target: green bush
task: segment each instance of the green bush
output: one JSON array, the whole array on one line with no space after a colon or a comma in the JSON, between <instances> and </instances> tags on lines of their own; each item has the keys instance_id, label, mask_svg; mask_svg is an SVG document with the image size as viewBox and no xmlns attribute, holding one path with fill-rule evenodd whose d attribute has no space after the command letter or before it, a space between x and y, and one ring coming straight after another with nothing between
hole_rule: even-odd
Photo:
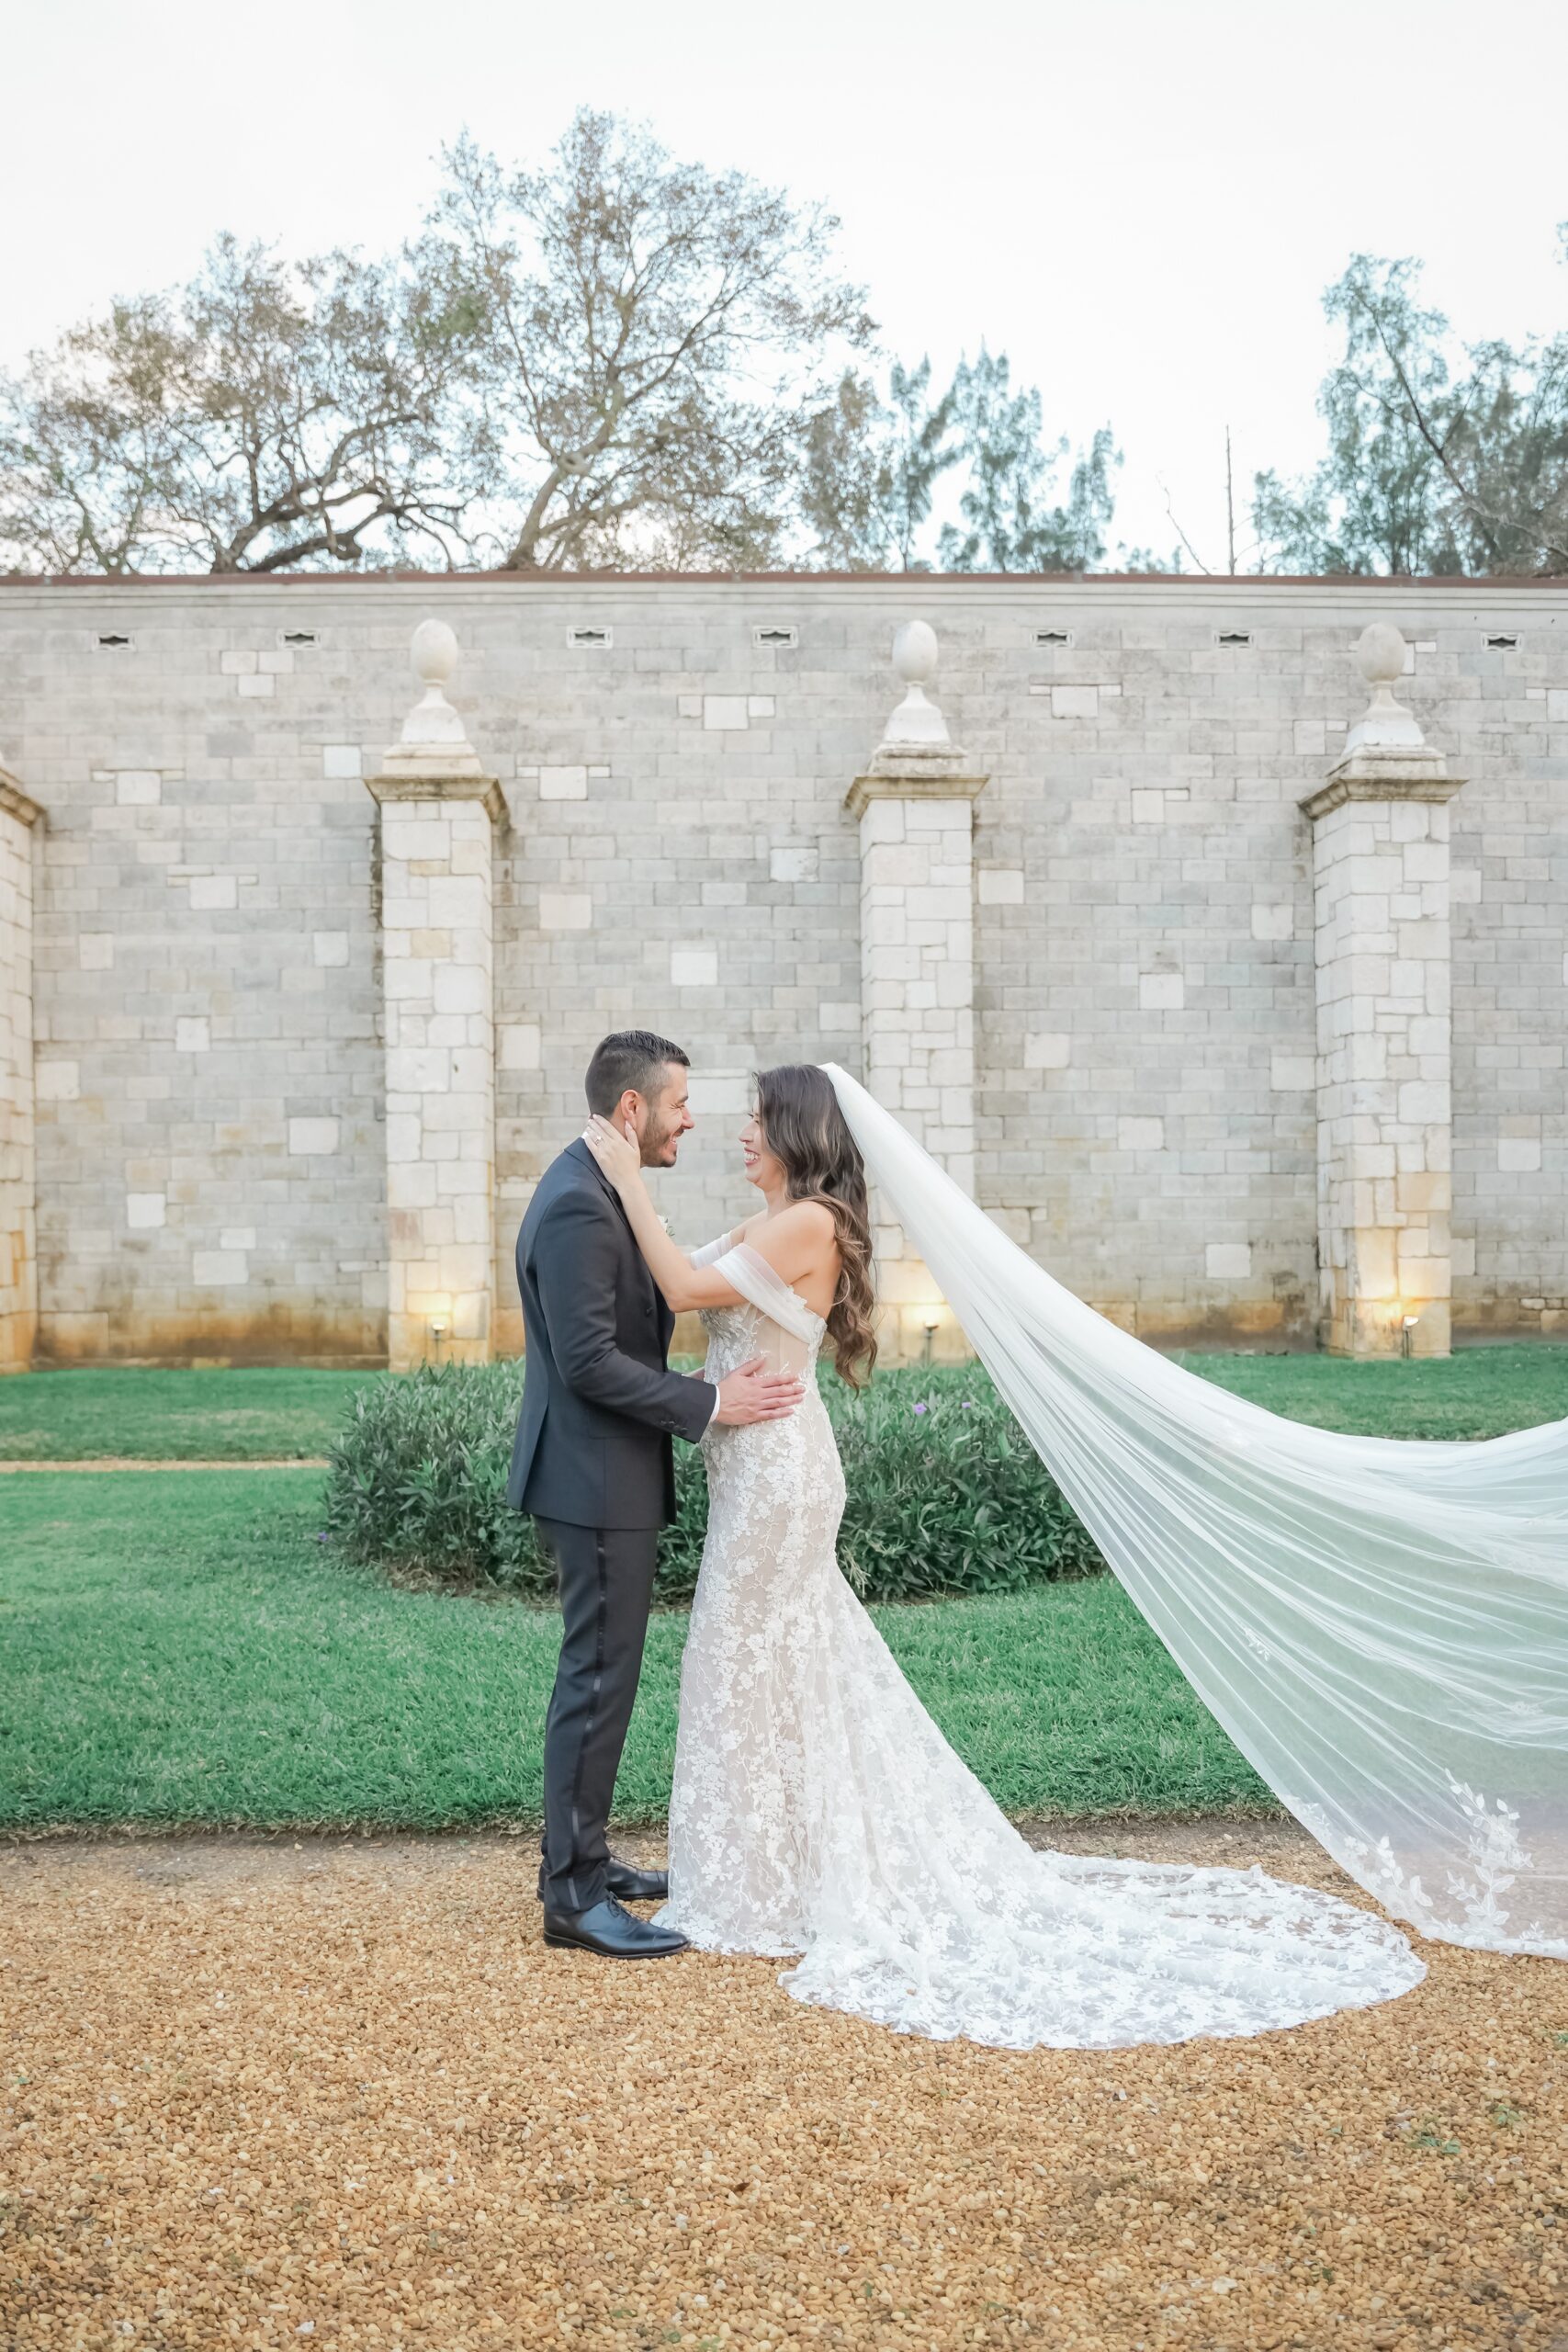
<instances>
[{"instance_id":1,"label":"green bush","mask_svg":"<svg viewBox=\"0 0 1568 2352\"><path fill-rule=\"evenodd\" d=\"M891 1371L875 1377L857 1396L831 1375L823 1384L843 1464L848 1498L839 1542L840 1560L857 1590L869 1600L914 1600L945 1594L996 1592L1100 1570L1098 1551L983 1371L976 1364L933 1371Z\"/></svg>"},{"instance_id":2,"label":"green bush","mask_svg":"<svg viewBox=\"0 0 1568 2352\"><path fill-rule=\"evenodd\" d=\"M829 1374L821 1384L842 1456L849 1498L838 1547L846 1575L867 1600L917 1600L946 1594L992 1592L1097 1571L1102 1565L1089 1537L978 1366L882 1373L857 1396ZM520 1362L484 1366L445 1366L377 1383L355 1395L349 1423L332 1450L325 1519L331 1534L353 1557L443 1583L488 1587L538 1600L553 1595L553 1575L528 1519L507 1508L505 1484L523 1382ZM695 1586L706 1521L705 1483L695 1449L676 1444L678 1521L662 1535L657 1593L666 1603L688 1600Z\"/></svg>"}]
</instances>

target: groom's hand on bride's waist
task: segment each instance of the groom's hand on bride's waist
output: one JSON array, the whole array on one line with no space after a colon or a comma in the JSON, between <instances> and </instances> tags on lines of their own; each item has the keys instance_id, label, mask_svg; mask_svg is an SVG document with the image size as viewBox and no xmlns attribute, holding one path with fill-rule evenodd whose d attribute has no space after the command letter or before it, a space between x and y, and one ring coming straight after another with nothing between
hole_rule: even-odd
<instances>
[{"instance_id":1,"label":"groom's hand on bride's waist","mask_svg":"<svg viewBox=\"0 0 1568 2352\"><path fill-rule=\"evenodd\" d=\"M713 1418L715 1425L738 1426L786 1417L795 1411L806 1395L804 1382L795 1374L771 1372L766 1357L760 1355L737 1368L717 1384L718 1405Z\"/></svg>"}]
</instances>

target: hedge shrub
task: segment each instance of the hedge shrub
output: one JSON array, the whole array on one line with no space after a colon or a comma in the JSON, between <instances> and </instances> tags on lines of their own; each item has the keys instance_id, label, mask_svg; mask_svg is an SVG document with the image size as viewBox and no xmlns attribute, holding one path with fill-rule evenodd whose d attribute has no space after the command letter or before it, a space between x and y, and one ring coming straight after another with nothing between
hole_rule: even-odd
<instances>
[{"instance_id":1,"label":"hedge shrub","mask_svg":"<svg viewBox=\"0 0 1568 2352\"><path fill-rule=\"evenodd\" d=\"M1096 1572L1102 1565L1092 1543L978 1366L883 1372L857 1396L826 1373L821 1385L843 1459L849 1498L838 1548L846 1575L867 1600L912 1600L998 1590ZM378 1381L355 1395L349 1422L331 1452L326 1526L353 1557L454 1586L486 1587L536 1600L553 1596L553 1577L528 1520L506 1507L505 1483L522 1386L522 1364L448 1365ZM687 1600L694 1588L706 1522L706 1488L695 1449L676 1444L678 1521L662 1535L657 1593L666 1603Z\"/></svg>"}]
</instances>

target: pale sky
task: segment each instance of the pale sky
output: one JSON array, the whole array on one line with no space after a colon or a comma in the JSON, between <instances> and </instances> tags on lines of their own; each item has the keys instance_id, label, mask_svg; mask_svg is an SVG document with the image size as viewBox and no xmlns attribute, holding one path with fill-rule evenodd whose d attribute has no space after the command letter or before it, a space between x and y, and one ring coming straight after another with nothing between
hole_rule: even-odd
<instances>
[{"instance_id":1,"label":"pale sky","mask_svg":"<svg viewBox=\"0 0 1568 2352\"><path fill-rule=\"evenodd\" d=\"M287 0L215 6L210 0L2 0L7 220L0 283L0 364L110 297L177 280L220 227L302 251L341 243L382 249L417 225L442 145L465 127L508 159L538 160L583 102L645 118L673 151L828 201L843 219L842 252L892 349L913 360L929 349L939 377L984 337L1043 390L1048 426L1078 439L1109 418L1123 449L1115 536L1169 548L1165 492L1209 568L1224 568L1224 427L1230 424L1243 488L1258 464L1300 469L1321 447L1314 396L1333 348L1318 298L1355 249L1426 258L1426 294L1469 336L1550 332L1568 322L1568 271L1556 259L1555 224L1568 214L1561 132L1568 21L1562 0L1241 4L1241 0L1001 0L876 8L843 0L574 0L547 9L525 0Z\"/></svg>"}]
</instances>

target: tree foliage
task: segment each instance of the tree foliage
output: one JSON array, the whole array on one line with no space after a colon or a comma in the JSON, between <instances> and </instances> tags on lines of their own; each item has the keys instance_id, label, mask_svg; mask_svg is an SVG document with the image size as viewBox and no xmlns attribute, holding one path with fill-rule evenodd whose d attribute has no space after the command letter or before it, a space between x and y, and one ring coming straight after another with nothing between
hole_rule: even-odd
<instances>
[{"instance_id":1,"label":"tree foliage","mask_svg":"<svg viewBox=\"0 0 1568 2352\"><path fill-rule=\"evenodd\" d=\"M1007 355L991 355L983 343L976 362L960 361L951 395L960 458L969 477L959 501L964 527L944 524L939 543L944 570L1057 572L1087 569L1104 558L1104 532L1114 510L1110 469L1122 463L1109 426L1101 427L1070 466L1065 499L1051 503L1069 445L1065 435L1048 450L1043 441L1043 404L1037 389L1012 391Z\"/></svg>"},{"instance_id":2,"label":"tree foliage","mask_svg":"<svg viewBox=\"0 0 1568 2352\"><path fill-rule=\"evenodd\" d=\"M473 393L487 433L493 521L486 536L501 566L525 571L617 564L743 567L774 560L783 543L801 437L820 397L816 373L833 345L863 345L873 334L860 290L840 277L831 251L839 222L820 208L801 208L734 171L718 174L676 161L647 132L603 113L580 112L546 172L507 171L465 139L447 154L448 178L418 258L423 274L446 288L446 305L481 322Z\"/></svg>"},{"instance_id":3,"label":"tree foliage","mask_svg":"<svg viewBox=\"0 0 1568 2352\"><path fill-rule=\"evenodd\" d=\"M107 316L70 330L14 379L0 379L0 544L19 567L52 571L271 571L398 560L449 560L473 484L464 463L453 400L471 341L467 326L405 270L338 253L291 266L262 248L222 236L186 287L115 303Z\"/></svg>"},{"instance_id":4,"label":"tree foliage","mask_svg":"<svg viewBox=\"0 0 1568 2352\"><path fill-rule=\"evenodd\" d=\"M1326 315L1345 329L1345 353L1320 390L1319 406L1328 429L1328 453L1304 481L1287 484L1272 470L1256 477L1253 521L1274 568L1314 572L1495 574L1568 571L1568 334L1513 345L1498 339L1459 347L1444 314L1419 302L1419 264L1359 254L1324 298ZM1568 256L1568 229L1558 232Z\"/></svg>"},{"instance_id":5,"label":"tree foliage","mask_svg":"<svg viewBox=\"0 0 1568 2352\"><path fill-rule=\"evenodd\" d=\"M958 460L958 447L952 436L953 392L931 399L931 363L928 356L911 369L893 360L886 400L870 376L846 369L830 399L807 421L798 504L812 560L831 570L929 570L919 547L939 479Z\"/></svg>"},{"instance_id":6,"label":"tree foliage","mask_svg":"<svg viewBox=\"0 0 1568 2352\"><path fill-rule=\"evenodd\" d=\"M841 570L931 569L929 526L939 482L951 471L962 485L955 501L961 523L944 520L935 537L935 559L943 570L1034 572L1089 569L1103 559L1113 502L1110 470L1122 461L1108 426L1070 464L1065 494L1056 496L1058 471L1070 448L1066 435L1045 447L1039 390L1011 390L1010 359L983 346L976 362L961 359L948 390L932 399L929 356L911 369L893 361L886 400L864 373L845 372L831 400L807 424L800 505L815 561Z\"/></svg>"},{"instance_id":7,"label":"tree foliage","mask_svg":"<svg viewBox=\"0 0 1568 2352\"><path fill-rule=\"evenodd\" d=\"M534 570L624 563L739 566L777 560L790 527L803 431L822 401L821 364L830 344L858 349L873 332L858 290L840 279L831 255L837 221L744 177L676 163L646 130L583 111L543 172L510 171L464 140L446 156L446 176L425 232L392 261L368 262L340 252L295 265L223 236L188 286L117 302L0 383L0 554L16 567L53 571L238 571L418 560Z\"/></svg>"},{"instance_id":8,"label":"tree foliage","mask_svg":"<svg viewBox=\"0 0 1568 2352\"><path fill-rule=\"evenodd\" d=\"M235 571L411 563L538 571L595 567L761 568L800 560L833 569L1081 570L1102 560L1117 454L1106 427L1077 455L1044 437L1040 392L1013 389L1006 354L962 360L947 390L933 392L930 359L873 374L874 323L835 260L836 219L745 176L678 161L644 128L584 109L541 170L507 167L466 138L446 153L441 189L421 233L389 260L336 252L296 263L223 235L187 285L118 301L0 381L0 561L44 572Z\"/></svg>"}]
</instances>

